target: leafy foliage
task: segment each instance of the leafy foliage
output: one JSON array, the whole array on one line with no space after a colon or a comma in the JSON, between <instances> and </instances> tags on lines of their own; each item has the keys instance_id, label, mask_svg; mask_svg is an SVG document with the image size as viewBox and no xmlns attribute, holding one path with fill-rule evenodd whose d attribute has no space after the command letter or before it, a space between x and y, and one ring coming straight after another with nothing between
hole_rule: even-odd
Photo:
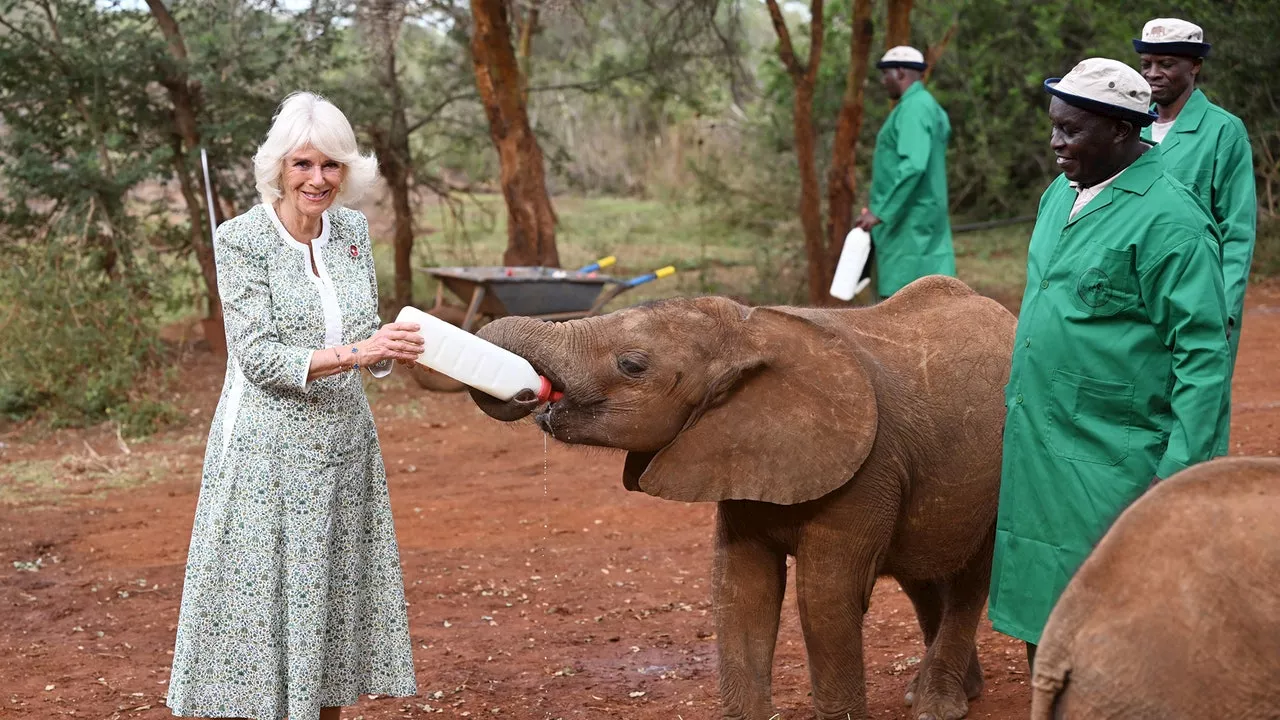
<instances>
[{"instance_id":1,"label":"leafy foliage","mask_svg":"<svg viewBox=\"0 0 1280 720\"><path fill-rule=\"evenodd\" d=\"M366 140L385 127L393 108L384 83L371 81L377 56L357 21L359 11L386 6L404 14L395 49L396 75L408 127L413 185L431 206L453 208L437 217L419 210L417 260L446 255L477 217L495 218L493 203L452 199L458 189L491 190L498 170L468 58L469 4L463 0L314 0L302 11L287 10L276 0L171 0L167 3L186 40L186 59L176 60L145 4L136 0L0 0L0 413L12 418L40 414L58 422L91 422L132 409L139 428L164 419L164 406L144 404L141 393L165 355L156 338L160 322L190 312L200 294L189 215L176 190L177 166L199 168L198 152L179 141L165 80L177 68L193 81L201 142L209 153L227 214L237 214L256 201L250 159L282 97L298 89L316 90L336 100ZM764 5L756 0L514 0L513 19L521 29L538 9L526 70L530 121L544 150L554 193L649 195L702 218L699 231L750 249L754 286L716 289L780 303L800 300L804 258L794 204L799 185L793 142L791 87L774 51L776 39ZM1129 41L1152 16L1182 16L1203 25L1214 48L1201 77L1208 96L1245 120L1253 142L1261 205L1273 217L1280 207L1280 44L1280 15L1267 0L1138 0L1118 4L1107 0L918 0L912 16L913 44L925 48L954 32L931 77L931 89L950 114L954 132L948 157L953 212L964 220L1026 215L1053 174L1042 80L1093 54L1138 63ZM849 61L851 0L829 0L813 113L820 166L828 157ZM858 155L858 187L866 194L874 138L891 108L872 71ZM1274 219L1261 225L1255 273L1278 272ZM592 253L627 241L610 221L592 226ZM797 46L807 42L805 3L785 3ZM883 47L884 3L877 3L875 48Z\"/></svg>"},{"instance_id":2,"label":"leafy foliage","mask_svg":"<svg viewBox=\"0 0 1280 720\"><path fill-rule=\"evenodd\" d=\"M7 318L0 326L0 412L13 419L43 410L56 423L85 423L126 412L144 428L166 416L159 405L138 416L134 389L158 357L157 324L176 302L195 300L182 279L193 276L189 235L166 187L174 176L174 152L182 152L163 85L165 64L174 62L151 15L132 4L71 0L10 0L0 5L0 148L0 228L6 243L0 269ZM225 162L235 181L223 184L233 208L253 198L247 163L283 91L318 66L310 51L325 59L330 21L313 13L294 22L264 7L235 2L190 2L175 7L175 16L190 29L187 71L197 79L203 100L203 133L215 168ZM198 157L187 157L187 167L198 167Z\"/></svg>"},{"instance_id":3,"label":"leafy foliage","mask_svg":"<svg viewBox=\"0 0 1280 720\"><path fill-rule=\"evenodd\" d=\"M167 418L167 408L151 402L141 417L131 403L141 399L142 390L154 386L149 373L163 354L156 338L156 304L138 301L140 294L154 301L152 294L114 282L91 267L94 260L76 252L73 242L65 239L42 246L21 246L6 253L0 263L0 307L6 308L0 318L0 414L14 421L44 410L46 417L56 425L78 425L119 417L132 435L151 430L154 422Z\"/></svg>"},{"instance_id":4,"label":"leafy foliage","mask_svg":"<svg viewBox=\"0 0 1280 720\"><path fill-rule=\"evenodd\" d=\"M952 209L963 218L982 220L1032 213L1039 194L1057 172L1048 149L1047 97L1041 87L1045 78L1064 75L1079 60L1092 56L1108 56L1137 65L1139 61L1130 42L1152 17L1186 17L1203 26L1214 48L1201 76L1201 86L1210 97L1244 120L1252 138L1262 206L1273 214L1280 208L1280 83L1270 69L1280 63L1280 47L1271 40L1280 30L1280 17L1270 2L1197 0L1169 3L1144 0L1122 4L1099 0L1046 3L1027 0L938 0L916 3L912 26L913 44L923 49L938 41L954 26L954 36L933 71L929 86L952 120L953 132L948 157ZM764 55L758 66L760 94L749 110L750 121L736 125L738 142L732 144L742 165L733 175L749 181L762 166L791 173L791 97L784 70L772 56ZM827 158L849 60L849 2L827 2L823 60L814 101L814 123L819 136L819 159ZM867 93L867 118L860 141L859 186L866 192L875 134L891 109L873 74ZM883 47L883 4L877 4L875 48ZM804 16L792 15L793 25L803 26ZM792 32L793 38L804 38L805 32ZM759 198L758 186L748 197Z\"/></svg>"}]
</instances>

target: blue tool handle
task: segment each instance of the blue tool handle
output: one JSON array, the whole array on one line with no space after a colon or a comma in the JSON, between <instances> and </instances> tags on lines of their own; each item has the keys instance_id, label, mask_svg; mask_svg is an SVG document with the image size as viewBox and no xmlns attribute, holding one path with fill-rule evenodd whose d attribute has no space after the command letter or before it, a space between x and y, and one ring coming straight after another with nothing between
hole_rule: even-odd
<instances>
[{"instance_id":1,"label":"blue tool handle","mask_svg":"<svg viewBox=\"0 0 1280 720\"><path fill-rule=\"evenodd\" d=\"M583 267L577 270L577 273L587 273L594 272L613 265L616 261L616 257L611 255Z\"/></svg>"},{"instance_id":2,"label":"blue tool handle","mask_svg":"<svg viewBox=\"0 0 1280 720\"><path fill-rule=\"evenodd\" d=\"M661 278L674 274L676 270L674 266L667 266L656 271L632 278L622 283L628 287L633 287Z\"/></svg>"}]
</instances>

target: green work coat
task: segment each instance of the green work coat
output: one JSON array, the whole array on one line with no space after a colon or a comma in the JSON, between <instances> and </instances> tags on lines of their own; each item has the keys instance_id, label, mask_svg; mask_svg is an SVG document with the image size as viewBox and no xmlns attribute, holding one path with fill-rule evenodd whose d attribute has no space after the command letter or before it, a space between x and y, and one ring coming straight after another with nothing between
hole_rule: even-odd
<instances>
[{"instance_id":1,"label":"green work coat","mask_svg":"<svg viewBox=\"0 0 1280 720\"><path fill-rule=\"evenodd\" d=\"M878 134L873 159L873 172L869 211L882 221L871 230L875 256L878 295L887 297L916 279L931 274L955 275L956 269L948 212L945 157L951 129L947 114L919 81L905 91Z\"/></svg>"},{"instance_id":2,"label":"green work coat","mask_svg":"<svg viewBox=\"0 0 1280 720\"><path fill-rule=\"evenodd\" d=\"M1190 188L1210 211L1219 228L1222 242L1222 261L1227 307L1231 321L1231 357L1234 365L1241 330L1245 293L1256 237L1257 205L1251 146L1242 121L1209 101L1202 91L1196 89L1191 95L1162 142L1158 145L1169 173ZM1230 415L1230 382L1226 385L1227 403L1219 422L1222 427L1220 454L1226 454L1228 447ZM1151 140L1150 127L1143 130L1143 137Z\"/></svg>"},{"instance_id":3,"label":"green work coat","mask_svg":"<svg viewBox=\"0 0 1280 720\"><path fill-rule=\"evenodd\" d=\"M1054 181L1042 197L1028 255L1027 283L1019 318L1006 403L1002 474L989 612L997 631L1037 644L1047 617L1067 582L1119 514L1148 488L1151 481L1213 457L1219 429L1205 418L1218 418L1224 399L1222 387L1230 367L1217 225L1186 187L1165 173L1161 154L1150 149L1069 220L1076 193L1063 175Z\"/></svg>"}]
</instances>

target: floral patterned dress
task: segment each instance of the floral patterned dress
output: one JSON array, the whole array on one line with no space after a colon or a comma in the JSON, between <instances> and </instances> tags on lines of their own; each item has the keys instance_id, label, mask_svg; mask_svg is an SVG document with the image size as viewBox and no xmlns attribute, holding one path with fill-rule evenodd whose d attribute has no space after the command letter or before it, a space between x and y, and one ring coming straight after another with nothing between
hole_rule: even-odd
<instances>
[{"instance_id":1,"label":"floral patterned dress","mask_svg":"<svg viewBox=\"0 0 1280 720\"><path fill-rule=\"evenodd\" d=\"M361 213L340 207L324 214L321 236L312 242L318 276L312 269L310 249L287 234L270 205L260 205L220 226L215 242L218 282L223 304L229 357L226 378L209 437L186 572L167 705L177 716L315 720L321 707L353 705L362 693L407 697L416 693L403 583L380 445L358 371L306 381L312 351L367 339L379 326L376 283L367 221ZM390 361L369 369L377 377L390 373Z\"/></svg>"}]
</instances>

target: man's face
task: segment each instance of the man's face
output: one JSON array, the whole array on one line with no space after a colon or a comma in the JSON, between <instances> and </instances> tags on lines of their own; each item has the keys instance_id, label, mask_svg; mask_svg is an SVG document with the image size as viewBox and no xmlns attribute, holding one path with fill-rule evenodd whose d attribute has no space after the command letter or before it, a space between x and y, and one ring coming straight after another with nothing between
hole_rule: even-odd
<instances>
[{"instance_id":1,"label":"man's face","mask_svg":"<svg viewBox=\"0 0 1280 720\"><path fill-rule=\"evenodd\" d=\"M1200 69L1201 63L1199 59L1168 55L1140 54L1141 74L1151 86L1153 100L1158 105L1165 106L1174 102L1193 85Z\"/></svg>"},{"instance_id":2,"label":"man's face","mask_svg":"<svg viewBox=\"0 0 1280 720\"><path fill-rule=\"evenodd\" d=\"M1051 134L1051 146L1057 158L1057 164L1069 180L1088 186L1104 180L1115 172L1121 141L1127 136L1122 129L1128 126L1110 118L1083 110L1067 103L1055 96L1051 101L1049 112L1052 127Z\"/></svg>"},{"instance_id":3,"label":"man's face","mask_svg":"<svg viewBox=\"0 0 1280 720\"><path fill-rule=\"evenodd\" d=\"M897 68L882 69L882 74L881 81L889 97L894 100L900 99L902 94L901 77L902 70Z\"/></svg>"}]
</instances>

